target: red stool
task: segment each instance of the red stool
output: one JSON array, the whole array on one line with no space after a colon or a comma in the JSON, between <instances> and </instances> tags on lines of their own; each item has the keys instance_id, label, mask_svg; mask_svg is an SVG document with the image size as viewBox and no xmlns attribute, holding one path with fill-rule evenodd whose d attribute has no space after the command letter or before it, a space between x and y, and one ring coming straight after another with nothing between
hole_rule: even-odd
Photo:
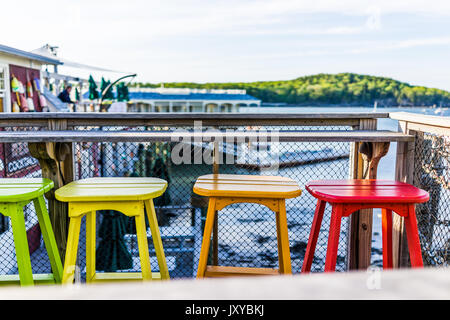
<instances>
[{"instance_id":1,"label":"red stool","mask_svg":"<svg viewBox=\"0 0 450 320\"><path fill-rule=\"evenodd\" d=\"M335 271L341 223L341 218L350 216L355 211L368 208L382 208L382 232L383 254L383 269L392 268L392 210L404 218L410 257L412 267L423 267L422 257L415 212L415 204L428 201L430 195L425 191L405 183L386 180L330 180L312 181L307 184L306 189L318 200L315 212L311 231L301 272L310 272L326 202L330 203L332 207L331 219L325 266L325 272Z\"/></svg>"}]
</instances>

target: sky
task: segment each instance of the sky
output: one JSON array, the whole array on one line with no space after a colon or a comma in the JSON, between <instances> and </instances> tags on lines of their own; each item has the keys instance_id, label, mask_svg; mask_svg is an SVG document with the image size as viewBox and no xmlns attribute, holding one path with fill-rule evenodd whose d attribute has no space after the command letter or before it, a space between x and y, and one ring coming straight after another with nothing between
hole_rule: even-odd
<instances>
[{"instance_id":1,"label":"sky","mask_svg":"<svg viewBox=\"0 0 450 320\"><path fill-rule=\"evenodd\" d=\"M450 1L446 0L382 0L378 1L358 0L257 0L166 0L162 1L152 0L72 0L2 1L2 11L7 12L0 21L0 43L24 50L33 50L47 43L59 47L57 56L69 60L128 73L137 73L136 81L157 83L162 82L241 82L275 80L287 80L311 74L349 72L389 77L412 84L450 90ZM90 72L61 67L59 73L86 75ZM120 73L103 73L104 77L115 80ZM92 72L97 77L100 73Z\"/></svg>"}]
</instances>

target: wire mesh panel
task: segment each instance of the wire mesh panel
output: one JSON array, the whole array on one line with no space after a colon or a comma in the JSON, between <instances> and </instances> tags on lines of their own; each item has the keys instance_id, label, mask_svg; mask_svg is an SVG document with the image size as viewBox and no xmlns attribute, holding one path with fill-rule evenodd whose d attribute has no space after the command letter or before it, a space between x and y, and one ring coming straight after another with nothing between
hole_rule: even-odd
<instances>
[{"instance_id":1,"label":"wire mesh panel","mask_svg":"<svg viewBox=\"0 0 450 320\"><path fill-rule=\"evenodd\" d=\"M5 178L34 178L42 176L38 160L31 156L27 143L12 143L10 144L0 144L0 177ZM47 253L44 247L36 213L33 202L30 202L23 207L27 236L32 263L32 269L34 273L51 273L51 268ZM13 235L11 225L10 218L0 214L0 274L4 275L18 273ZM37 128L23 128L20 130L37 130ZM7 128L4 130L17 130L15 129Z\"/></svg>"},{"instance_id":2,"label":"wire mesh panel","mask_svg":"<svg viewBox=\"0 0 450 320\"><path fill-rule=\"evenodd\" d=\"M292 268L294 273L300 272L312 223L316 200L305 190L304 186L308 181L322 179L343 179L348 177L349 169L348 157L350 148L350 143L330 143L312 142L298 143L294 142L278 143L272 143L268 146L264 146L259 142L243 145L249 150L249 156L245 164L239 163L240 171L234 166L221 166L221 173L255 174L262 175L278 175L288 177L296 181L304 192L300 197L286 200L286 206L291 253ZM269 209L258 205L245 203L228 207L219 213L219 265L278 268L277 238L275 216ZM325 259L331 208L327 207L317 245L312 271L322 271ZM340 241L337 265L337 270L342 271L346 269L347 227L347 219L343 219L343 223ZM307 127L270 127L258 128L270 132L278 130L350 130L350 127L334 126L321 127L315 126ZM268 154L275 159L276 165L269 165L270 160Z\"/></svg>"},{"instance_id":3,"label":"wire mesh panel","mask_svg":"<svg viewBox=\"0 0 450 320\"><path fill-rule=\"evenodd\" d=\"M448 266L450 263L450 256L449 252L450 242L450 138L449 136L418 132L416 133L415 152L414 183L416 186L429 192L430 196L430 201L417 206L417 217L424 264L432 266Z\"/></svg>"},{"instance_id":4,"label":"wire mesh panel","mask_svg":"<svg viewBox=\"0 0 450 320\"><path fill-rule=\"evenodd\" d=\"M159 177L169 182L165 194L154 201L163 244L171 278L195 277L197 266L208 200L193 193L192 188L198 176L213 173L213 167L211 163L213 143L188 143L189 149L177 148L178 142L131 143L127 142L111 143L76 143L74 147L74 179L93 177ZM349 161L350 143L336 142L265 142L257 141L219 145L223 153L219 167L219 173L254 175L280 175L297 181L303 193L300 197L286 200L292 267L294 273L300 272L311 227L316 201L303 187L308 181L322 179L346 179L349 174ZM277 238L275 215L267 208L257 204L242 203L229 206L218 213L218 263L222 265L278 268ZM130 272L141 271L133 218L111 211L100 211L97 215L97 272ZM16 144L2 144L4 157L15 157L20 154L29 159L19 177L42 176L37 160L30 156L26 143ZM322 271L325 260L331 209L328 205L325 212L311 271ZM50 272L50 266L39 232L32 238L30 230L30 246L36 246L31 252L33 272ZM266 130L270 132L280 130L351 130L351 126L269 126L253 128L241 126L214 128L221 130ZM336 270L341 271L346 270L347 230L348 219L343 219ZM76 130L166 130L192 130L192 127L112 127L77 127ZM85 275L85 222L83 218L78 255L78 263L82 281ZM6 218L2 218L3 236L8 239L0 243L0 250L14 251L12 237L5 236L10 229ZM39 231L32 205L27 208L29 229ZM150 232L148 232L152 271L158 272L158 267ZM190 161L180 162L175 160L181 150L188 150ZM0 273L17 273L14 268L1 265ZM5 263L15 264L15 256L1 256ZM196 161L197 154L201 154L201 161ZM211 249L211 264L215 260Z\"/></svg>"},{"instance_id":5,"label":"wire mesh panel","mask_svg":"<svg viewBox=\"0 0 450 320\"><path fill-rule=\"evenodd\" d=\"M174 161L176 154L180 152L176 147L177 143L86 143L76 144L75 150L76 178L100 176L143 176L163 178L168 181L168 188L162 197L155 199L155 206L171 277L195 277L208 200L193 193L192 188L198 176L212 173L213 169L211 163L213 143L189 144L189 161L185 162ZM302 189L308 181L316 179L342 179L348 177L349 167L348 159L350 143L300 143L288 142L270 144L262 148L260 144L249 142L220 147L225 153L220 157L219 173L255 175L280 175L296 180ZM278 259L275 215L267 208L256 204L242 203L229 206L220 211L218 215L218 261L220 265L278 268ZM306 247L316 203L315 199L305 191L299 198L286 200L293 273L300 271ZM125 272L140 270L136 238L132 224L132 219L127 219L122 238L131 256L133 267L119 271ZM323 270L331 208L327 208L319 238L312 271ZM338 256L337 270L346 270L347 226L344 218ZM311 130L350 130L350 127L337 126L329 127L307 127ZM83 271L85 262L83 253L84 239L82 234L80 241L79 263ZM97 246L101 246L102 242L111 240L107 232L98 232ZM138 127L125 129L130 130L173 130L181 128ZM150 244L150 250L152 257L152 270L158 270L154 250ZM278 167L271 168L268 157L277 155ZM102 221L106 213L99 213L98 227L102 229ZM215 129L226 130L243 130L239 127L223 127ZM289 127L282 130L305 130L306 127ZM239 154L245 152L251 157L239 160ZM278 130L278 127L259 127L260 130ZM104 127L100 130L117 130L117 128ZM201 154L201 161L196 161L196 155ZM102 257L97 254L97 260L102 261ZM210 264L214 261L212 251ZM151 245L151 236L149 232L149 242Z\"/></svg>"}]
</instances>

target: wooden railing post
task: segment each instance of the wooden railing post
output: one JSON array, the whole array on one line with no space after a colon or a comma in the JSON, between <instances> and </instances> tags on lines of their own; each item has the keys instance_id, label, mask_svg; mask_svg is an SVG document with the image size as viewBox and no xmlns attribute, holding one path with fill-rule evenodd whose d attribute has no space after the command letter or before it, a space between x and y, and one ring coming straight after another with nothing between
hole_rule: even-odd
<instances>
[{"instance_id":1,"label":"wooden railing post","mask_svg":"<svg viewBox=\"0 0 450 320\"><path fill-rule=\"evenodd\" d=\"M212 265L218 265L218 215L218 211L215 211L215 216L213 228L213 233L212 248L213 252L212 259L213 257ZM213 145L213 174L219 174L220 154L219 146L219 142L214 140Z\"/></svg>"},{"instance_id":2,"label":"wooden railing post","mask_svg":"<svg viewBox=\"0 0 450 320\"><path fill-rule=\"evenodd\" d=\"M414 184L414 159L415 147L414 142L398 142L397 144L395 180L411 184ZM393 268L409 267L409 253L406 238L406 232L404 228L404 218L394 213L393 218ZM399 121L398 128L399 132L413 134L414 132L408 129L408 123L404 121Z\"/></svg>"},{"instance_id":3,"label":"wooden railing post","mask_svg":"<svg viewBox=\"0 0 450 320\"><path fill-rule=\"evenodd\" d=\"M389 113L390 118L399 121L398 132L415 136L415 142L398 142L396 168L396 180L412 184L429 192L431 197L430 201L426 204L419 206L421 212L416 212L423 253L424 262L429 264L429 248L437 249L429 237L433 234L434 223L445 223L446 217L444 207L439 208L439 201L442 193L441 188L448 188L448 180L442 171L441 158L443 154L449 155L444 145L432 145L440 140L445 143L450 135L450 123L447 117L401 112ZM394 214L393 219L393 258L394 267L402 268L410 265L407 241L403 218ZM445 245L447 239L444 235L441 241ZM444 262L448 255L441 260Z\"/></svg>"},{"instance_id":4,"label":"wooden railing post","mask_svg":"<svg viewBox=\"0 0 450 320\"><path fill-rule=\"evenodd\" d=\"M365 269L370 267L372 239L373 209L363 209L351 214L348 232L348 269L352 270L357 269ZM350 157L350 170L349 175L351 179L376 179L379 160L388 153L389 146L389 142L364 142L358 143L352 143ZM359 126L354 126L353 129L366 130L377 130L377 119L361 119Z\"/></svg>"},{"instance_id":5,"label":"wooden railing post","mask_svg":"<svg viewBox=\"0 0 450 320\"><path fill-rule=\"evenodd\" d=\"M55 199L55 190L74 180L73 143L67 143L37 142L39 143L28 143L30 154L39 161L42 173L42 177L50 179L54 182L54 188L45 195L48 200L49 213L59 252L62 259L64 260L69 222L67 203L60 202ZM48 130L67 130L67 120L49 120L48 125Z\"/></svg>"}]
</instances>

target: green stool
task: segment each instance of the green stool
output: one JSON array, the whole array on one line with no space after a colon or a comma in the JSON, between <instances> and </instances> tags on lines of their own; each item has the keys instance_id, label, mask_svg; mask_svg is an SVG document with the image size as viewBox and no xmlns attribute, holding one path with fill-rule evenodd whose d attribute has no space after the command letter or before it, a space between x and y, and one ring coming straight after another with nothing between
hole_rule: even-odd
<instances>
[{"instance_id":1,"label":"green stool","mask_svg":"<svg viewBox=\"0 0 450 320\"><path fill-rule=\"evenodd\" d=\"M20 281L21 286L28 285L33 285L35 281L41 283L61 283L63 269L50 220L43 195L53 188L54 184L52 180L39 178L28 179L22 178L6 178L0 180L0 213L10 217L13 235L19 275L4 275L0 276L0 283L5 284L17 283ZM23 207L33 200L37 217L49 258L53 274L32 274L32 270L24 216Z\"/></svg>"}]
</instances>

